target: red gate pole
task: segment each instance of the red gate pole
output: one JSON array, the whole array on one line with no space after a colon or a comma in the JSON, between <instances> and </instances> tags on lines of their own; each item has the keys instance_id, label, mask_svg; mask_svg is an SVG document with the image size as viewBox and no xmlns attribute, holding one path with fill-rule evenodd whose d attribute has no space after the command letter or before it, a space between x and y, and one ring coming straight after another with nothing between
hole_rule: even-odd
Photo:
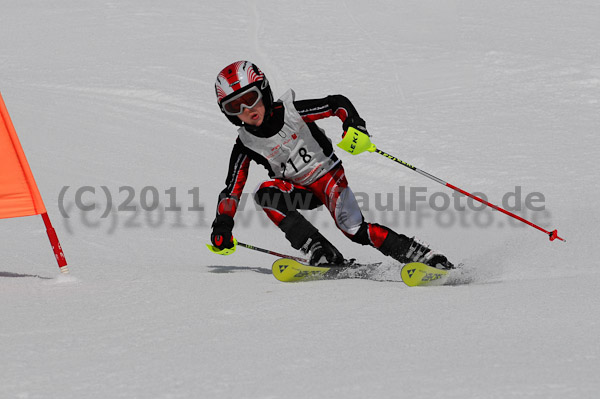
<instances>
[{"instance_id":1,"label":"red gate pole","mask_svg":"<svg viewBox=\"0 0 600 399\"><path fill-rule=\"evenodd\" d=\"M56 233L46 212L41 214L41 215L45 224L48 236L61 273L69 273L66 259Z\"/></svg>"}]
</instances>

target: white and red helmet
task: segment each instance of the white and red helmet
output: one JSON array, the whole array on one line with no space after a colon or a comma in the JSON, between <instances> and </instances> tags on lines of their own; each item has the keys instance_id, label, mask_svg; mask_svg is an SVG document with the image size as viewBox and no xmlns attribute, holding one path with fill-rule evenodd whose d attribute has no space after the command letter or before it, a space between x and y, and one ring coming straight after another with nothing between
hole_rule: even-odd
<instances>
[{"instance_id":1,"label":"white and red helmet","mask_svg":"<svg viewBox=\"0 0 600 399\"><path fill-rule=\"evenodd\" d=\"M269 113L273 100L272 92L268 80L262 71L254 64L248 61L237 61L223 68L216 78L215 87L218 105L227 118L234 124L239 126L243 124L237 117L226 113L223 107L223 103L230 99L256 87L262 95L262 99L266 109L267 114Z\"/></svg>"}]
</instances>

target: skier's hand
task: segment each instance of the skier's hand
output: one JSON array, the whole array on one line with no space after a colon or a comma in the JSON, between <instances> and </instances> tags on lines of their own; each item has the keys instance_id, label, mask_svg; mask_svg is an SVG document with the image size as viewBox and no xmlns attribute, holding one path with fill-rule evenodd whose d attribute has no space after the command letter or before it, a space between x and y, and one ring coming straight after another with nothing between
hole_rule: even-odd
<instances>
[{"instance_id":1,"label":"skier's hand","mask_svg":"<svg viewBox=\"0 0 600 399\"><path fill-rule=\"evenodd\" d=\"M232 233L228 232L220 234L213 232L211 235L211 241L214 246L220 250L233 248L234 245Z\"/></svg>"},{"instance_id":2,"label":"skier's hand","mask_svg":"<svg viewBox=\"0 0 600 399\"><path fill-rule=\"evenodd\" d=\"M218 215L213 222L212 226L211 241L213 245L219 249L229 249L234 247L234 241L232 231L234 224L233 217L226 215Z\"/></svg>"},{"instance_id":3,"label":"skier's hand","mask_svg":"<svg viewBox=\"0 0 600 399\"><path fill-rule=\"evenodd\" d=\"M357 116L349 117L343 123L344 132L341 142L337 144L339 147L353 155L357 155L367 151L372 152L376 151L376 147L371 141L369 133L367 131L365 121Z\"/></svg>"},{"instance_id":4,"label":"skier's hand","mask_svg":"<svg viewBox=\"0 0 600 399\"><path fill-rule=\"evenodd\" d=\"M344 132L343 133L342 138L344 138L349 128L352 127L365 134L368 136L370 136L366 128L366 122L361 118L357 116L353 116L355 117L349 117L345 120L343 124L343 128Z\"/></svg>"}]
</instances>

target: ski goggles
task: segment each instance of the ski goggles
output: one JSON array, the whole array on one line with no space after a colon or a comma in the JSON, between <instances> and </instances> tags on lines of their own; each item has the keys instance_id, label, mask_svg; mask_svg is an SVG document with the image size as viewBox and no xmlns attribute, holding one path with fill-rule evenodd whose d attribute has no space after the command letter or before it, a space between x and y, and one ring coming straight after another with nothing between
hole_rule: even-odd
<instances>
[{"instance_id":1,"label":"ski goggles","mask_svg":"<svg viewBox=\"0 0 600 399\"><path fill-rule=\"evenodd\" d=\"M244 108L250 109L256 106L262 98L262 94L258 87L254 86L253 87L226 100L221 103L221 106L225 114L232 116L236 116L242 114Z\"/></svg>"}]
</instances>

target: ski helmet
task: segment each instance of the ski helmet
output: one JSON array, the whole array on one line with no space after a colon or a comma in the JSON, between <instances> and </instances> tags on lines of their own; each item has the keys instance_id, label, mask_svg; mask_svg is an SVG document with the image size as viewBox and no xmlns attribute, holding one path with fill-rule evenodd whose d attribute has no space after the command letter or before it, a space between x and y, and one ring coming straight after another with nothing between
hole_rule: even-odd
<instances>
[{"instance_id":1,"label":"ski helmet","mask_svg":"<svg viewBox=\"0 0 600 399\"><path fill-rule=\"evenodd\" d=\"M238 126L243 125L238 117L233 115L228 115L223 108L223 103L232 98L251 90L255 87L260 91L267 115L269 114L273 100L273 95L268 80L262 71L254 64L248 61L237 61L223 68L216 78L215 87L218 105L223 113L229 121Z\"/></svg>"}]
</instances>

